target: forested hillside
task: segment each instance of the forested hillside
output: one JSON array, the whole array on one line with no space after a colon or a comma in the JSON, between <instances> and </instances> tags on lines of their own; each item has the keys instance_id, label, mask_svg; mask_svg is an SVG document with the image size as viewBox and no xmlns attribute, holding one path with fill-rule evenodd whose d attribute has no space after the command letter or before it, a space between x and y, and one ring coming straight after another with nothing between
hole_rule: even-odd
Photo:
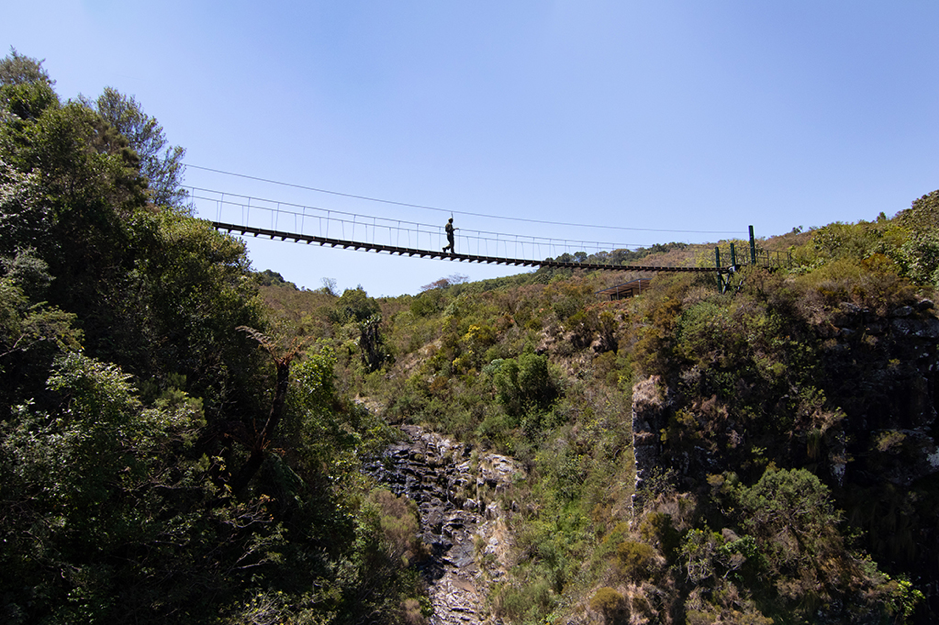
<instances>
[{"instance_id":1,"label":"forested hillside","mask_svg":"<svg viewBox=\"0 0 939 625\"><path fill-rule=\"evenodd\" d=\"M272 270L254 273L241 243L191 216L181 181L183 153L134 99L108 88L98 99L63 100L39 62L13 53L0 63L0 594L0 615L9 623L426 623L433 620L415 506L390 494L359 469L399 436L397 425L419 425L470 445L467 471L486 451L510 455L524 468L506 489L477 484L473 496L505 512L506 534L496 553L477 544L476 559L500 564L483 619L495 623L927 623L939 620L939 465L937 403L939 321L933 302L939 279L939 191L926 195L895 216L792 233L758 243L792 259L785 268L743 268L722 294L712 274L659 274L641 297L610 303L595 292L636 275L552 269L471 284L456 274L427 285L419 295L374 299L361 289L299 289ZM606 254L602 260L667 265L713 264L713 247L671 244Z\"/></svg>"},{"instance_id":2,"label":"forested hillside","mask_svg":"<svg viewBox=\"0 0 939 625\"><path fill-rule=\"evenodd\" d=\"M510 516L514 544L504 555L509 578L499 580L491 600L492 614L509 622L828 623L935 621L939 510L936 399L939 327L932 298L938 277L939 192L922 197L895 217L793 233L759 243L792 259L790 265L773 271L757 267L741 270L723 295L713 275L665 274L655 277L650 290L634 300L607 302L595 294L614 280L609 274L547 269L510 278L468 284L457 275L430 283L420 295L374 300L361 290L309 292L272 284L262 294L288 329L324 338L336 347L342 392L356 395L391 423L416 423L523 461L528 477L509 493L488 493ZM648 250L644 264L713 263L713 247Z\"/></svg>"},{"instance_id":3,"label":"forested hillside","mask_svg":"<svg viewBox=\"0 0 939 625\"><path fill-rule=\"evenodd\" d=\"M242 244L188 215L185 193L178 188L182 149L168 146L162 129L134 100L108 88L99 99L62 101L39 62L14 53L0 63L0 486L0 617L6 623L170 623L397 622L422 618L418 577L396 553L414 522L412 510L374 493L358 469L357 453L386 439L386 427L335 393L333 351L308 340L284 344L268 337L271 325Z\"/></svg>"}]
</instances>

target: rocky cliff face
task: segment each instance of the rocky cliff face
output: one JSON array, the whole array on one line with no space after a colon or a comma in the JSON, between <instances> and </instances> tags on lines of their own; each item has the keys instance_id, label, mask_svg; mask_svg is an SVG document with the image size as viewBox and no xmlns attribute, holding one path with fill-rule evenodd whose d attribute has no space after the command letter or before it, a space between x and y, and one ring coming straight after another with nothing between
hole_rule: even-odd
<instances>
[{"instance_id":1,"label":"rocky cliff face","mask_svg":"<svg viewBox=\"0 0 939 625\"><path fill-rule=\"evenodd\" d=\"M633 386L632 423L634 455L636 467L635 479L637 492L644 487L660 465L661 443L660 432L666 425L668 416L663 395L664 391L659 376L651 376Z\"/></svg>"},{"instance_id":2,"label":"rocky cliff face","mask_svg":"<svg viewBox=\"0 0 939 625\"><path fill-rule=\"evenodd\" d=\"M904 307L884 317L845 302L839 311L817 327L826 379L823 389L829 403L838 409L801 431L794 429L787 440L779 440L776 448L767 449L767 457L774 457L783 465L811 465L833 486L843 486L848 482L868 484L886 482L902 487L939 472L939 413L939 319L923 312L932 308L928 301L919 308ZM672 470L691 481L703 479L704 473L735 469L728 465L733 450L745 448L752 433L736 425L731 417L714 436L720 444L687 446L678 453L668 447L663 433L681 409L683 419L714 420L713 400L678 399L674 390L679 384L653 376L634 385L632 413L637 489L646 484L655 471ZM681 375L692 378L692 371Z\"/></svg>"},{"instance_id":3,"label":"rocky cliff face","mask_svg":"<svg viewBox=\"0 0 939 625\"><path fill-rule=\"evenodd\" d=\"M937 443L939 420L936 407L939 400L939 320L927 312L932 308L932 302L924 300L916 307L904 306L884 317L850 304L844 304L830 326L822 329L830 344L832 377L835 381L832 392L844 408L843 437L846 441L842 474L849 480L870 483L885 481L900 487L907 487L917 480L939 472L939 449Z\"/></svg>"},{"instance_id":4,"label":"rocky cliff face","mask_svg":"<svg viewBox=\"0 0 939 625\"><path fill-rule=\"evenodd\" d=\"M708 476L734 471L745 483L754 483L768 466L809 469L829 486L837 506L863 535L863 546L890 574L907 575L925 594L931 615L939 612L939 571L935 554L939 552L939 532L934 521L939 500L939 321L932 311L932 302L923 300L916 306L905 306L884 315L847 303L810 321L812 358L811 388L787 388L775 394L752 380L732 379L734 371L725 369L725 379L754 404L754 397L773 410L748 412L738 395L694 392L703 377L698 367L641 380L633 388L632 418L637 493L655 490L659 476L666 475L672 487L709 497ZM642 499L633 499L637 510Z\"/></svg>"},{"instance_id":5,"label":"rocky cliff face","mask_svg":"<svg viewBox=\"0 0 939 625\"><path fill-rule=\"evenodd\" d=\"M504 576L507 567L508 535L505 522L505 512L496 497L513 483L526 477L522 468L510 458L496 454L475 452L468 446L415 426L402 426L403 440L385 450L382 456L366 465L365 470L397 495L409 497L418 504L423 542L429 547L430 557L420 564L429 587L434 613L430 620L431 625L463 625L479 623L499 623L491 614L486 599L491 584Z\"/></svg>"}]
</instances>

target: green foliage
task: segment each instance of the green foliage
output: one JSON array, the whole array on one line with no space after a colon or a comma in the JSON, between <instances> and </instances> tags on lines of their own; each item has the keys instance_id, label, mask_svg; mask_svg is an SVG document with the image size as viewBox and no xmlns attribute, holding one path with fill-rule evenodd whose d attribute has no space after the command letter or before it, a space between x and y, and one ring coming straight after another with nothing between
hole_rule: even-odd
<instances>
[{"instance_id":1,"label":"green foliage","mask_svg":"<svg viewBox=\"0 0 939 625\"><path fill-rule=\"evenodd\" d=\"M381 313L380 307L375 299L368 296L365 291L360 286L355 289L346 289L336 304L335 308L334 321L338 323L346 323L352 321L358 323L365 322L370 318Z\"/></svg>"},{"instance_id":2,"label":"green foliage","mask_svg":"<svg viewBox=\"0 0 939 625\"><path fill-rule=\"evenodd\" d=\"M619 544L616 549L616 563L620 572L629 580L640 582L653 576L657 571L657 564L655 556L655 551L649 544L628 540Z\"/></svg>"},{"instance_id":3,"label":"green foliage","mask_svg":"<svg viewBox=\"0 0 939 625\"><path fill-rule=\"evenodd\" d=\"M538 622L541 615L548 613L556 600L549 583L544 580L538 580L520 587L510 586L501 588L495 599L495 609L497 614L517 623Z\"/></svg>"},{"instance_id":4,"label":"green foliage","mask_svg":"<svg viewBox=\"0 0 939 625\"><path fill-rule=\"evenodd\" d=\"M421 622L427 615L413 564L423 558L413 505L372 487L358 471L359 456L391 440L383 418L415 422L516 455L531 477L497 496L515 538L514 565L492 599L496 614L514 622L560 620L585 601L610 618L763 623L811 619L828 604L848 606L830 620L868 613L909 617L921 597L908 582L888 578L853 548L838 508L854 484L830 491L823 481L832 459L844 459L846 441L872 456L899 456L910 444L900 423L865 432L848 429L861 404L887 415L891 385L913 369L916 356L892 351L884 328L845 327L855 305L864 321L916 302L934 274L932 200L924 199L907 218L832 227L804 235L794 275L748 269L735 296L716 295L712 282L690 275L660 276L651 290L630 302L594 303L607 278L578 271L544 271L477 284L443 283L418 296L376 300L359 288L342 293L299 291L268 273L264 309L242 245L177 210L155 209L130 138L117 133L120 106L135 107L144 129L151 123L137 104L114 91L111 124L92 108L67 105L24 89L17 101L25 116L5 115L0 136L0 365L3 426L0 532L11 548L0 555L0 578L11 593L2 609L36 620L152 620L304 622ZM934 535L903 517L934 518L930 488L919 484L907 495L872 489L878 521L852 507L848 519L874 532L892 572L917 561L915 536ZM630 391L635 375L659 375L661 421L654 432L667 478L648 480L638 527L628 527L634 483ZM243 490L231 493L232 477L252 461L252 427L269 419L277 369L237 328L241 325L271 336L270 346L317 343L292 365L281 426L256 454L264 460ZM624 581L643 586L644 602L622 596ZM77 235L89 242L82 250L60 244ZM371 411L345 399L356 394Z\"/></svg>"},{"instance_id":5,"label":"green foliage","mask_svg":"<svg viewBox=\"0 0 939 625\"><path fill-rule=\"evenodd\" d=\"M390 558L400 560L405 564L426 557L426 548L421 542L418 534L419 530L417 504L411 500L393 495L390 491L383 489L376 489L369 494L369 502L377 507L380 519L380 524L386 550Z\"/></svg>"},{"instance_id":6,"label":"green foliage","mask_svg":"<svg viewBox=\"0 0 939 625\"><path fill-rule=\"evenodd\" d=\"M360 334L359 345L362 352L362 359L368 371L373 372L377 370L387 361L391 359L384 343L384 339L380 331L382 318L379 313L359 323Z\"/></svg>"},{"instance_id":7,"label":"green foliage","mask_svg":"<svg viewBox=\"0 0 939 625\"><path fill-rule=\"evenodd\" d=\"M675 327L682 308L682 300L685 291L691 287L690 279L682 274L672 276L657 278L654 284L656 288L639 302L637 318L643 321L637 329L633 340L634 344L631 356L640 372L647 375L664 374L667 370L670 356L675 344Z\"/></svg>"},{"instance_id":8,"label":"green foliage","mask_svg":"<svg viewBox=\"0 0 939 625\"><path fill-rule=\"evenodd\" d=\"M705 358L725 367L740 353L741 346L739 341L743 339L742 333L734 333L732 325L735 321L732 317L732 309L728 306L722 306L718 302L707 300L698 303L684 310L678 322L677 337L680 353L697 364L701 364Z\"/></svg>"},{"instance_id":9,"label":"green foliage","mask_svg":"<svg viewBox=\"0 0 939 625\"><path fill-rule=\"evenodd\" d=\"M424 317L438 312L442 310L441 305L444 295L439 289L432 289L426 291L412 299L410 303L410 310L412 314L418 317Z\"/></svg>"},{"instance_id":10,"label":"green foliage","mask_svg":"<svg viewBox=\"0 0 939 625\"><path fill-rule=\"evenodd\" d=\"M590 608L595 611L603 615L605 623L613 623L620 622L620 618L624 616L628 616L628 610L624 596L611 587L602 587L597 590L590 599Z\"/></svg>"},{"instance_id":11,"label":"green foliage","mask_svg":"<svg viewBox=\"0 0 939 625\"><path fill-rule=\"evenodd\" d=\"M816 555L835 550L840 546L841 539L836 529L842 519L841 514L836 511L831 500L829 489L814 475L804 469L788 470L768 469L757 483L749 488L741 487L736 496L740 505L746 512L745 524L774 554L773 566L794 568L810 564L804 560L810 554Z\"/></svg>"},{"instance_id":12,"label":"green foliage","mask_svg":"<svg viewBox=\"0 0 939 625\"><path fill-rule=\"evenodd\" d=\"M431 289L421 296L382 300L386 335L397 359L382 375L348 387L385 405L390 418L412 421L516 455L530 469L530 482L503 496L505 508L521 508L512 518L518 560L494 600L500 615L520 623L560 618L592 588L632 580L655 586L641 618L684 618L690 622L799 622L823 611L829 620L847 622L863 610L883 617L898 591L858 551L858 533L839 520L846 490L858 487L847 482L831 491L824 484L856 476L837 472L847 462L868 471L874 453L898 457L911 444L887 433L901 428L884 424L876 434L853 428L854 419L876 420L899 414L891 381L916 377L907 352L894 351L890 317L901 306L912 321L930 323L923 284L930 260L911 227L884 218L873 224L834 224L825 230L787 235L796 264L791 271L748 268L738 274L740 289L732 295L717 294L710 276L660 275L642 296L627 302L593 303L602 278L570 271L542 271L509 279ZM645 507L638 528L617 530L628 513L633 477L628 393L637 376L659 375L654 429L661 468L673 470L639 501ZM915 497L891 500L878 540L910 562L911 525L902 523L901 509L929 515L918 490ZM789 518L781 525L761 514L777 505L792 512L809 508L820 520ZM546 365L525 381L523 362L537 352ZM550 379L554 399L539 402L537 388L547 387ZM769 476L775 472L787 474L777 485Z\"/></svg>"},{"instance_id":13,"label":"green foliage","mask_svg":"<svg viewBox=\"0 0 939 625\"><path fill-rule=\"evenodd\" d=\"M641 260L646 259L650 256L664 254L673 250L685 250L690 246L686 243L672 242L663 244L654 244L649 247L639 247L634 250L624 249L613 250L608 252L602 251L595 254L588 254L581 251L574 254L565 253L555 258L550 258L546 260L555 260L560 262L598 264L626 265ZM543 267L537 270L536 274L545 274L549 276L570 275L562 273L571 270Z\"/></svg>"},{"instance_id":14,"label":"green foliage","mask_svg":"<svg viewBox=\"0 0 939 625\"><path fill-rule=\"evenodd\" d=\"M860 222L856 224L835 223L813 231L810 244L796 249L793 254L799 264L799 272L809 272L841 260L843 268L850 267L850 260L855 264L862 263L868 268L879 273L890 273L909 280L915 284L937 286L939 262L939 245L937 239L939 192L933 192L914 201L911 208L900 212L893 220L879 219L875 222ZM834 270L829 273L834 278L846 278L842 271Z\"/></svg>"},{"instance_id":15,"label":"green foliage","mask_svg":"<svg viewBox=\"0 0 939 625\"><path fill-rule=\"evenodd\" d=\"M31 120L42 114L47 108L59 106L59 100L53 89L54 82L42 66L42 61L21 55L12 46L10 55L0 61L0 120L4 117L3 110L22 120ZM20 125L14 120L14 125Z\"/></svg>"},{"instance_id":16,"label":"green foliage","mask_svg":"<svg viewBox=\"0 0 939 625\"><path fill-rule=\"evenodd\" d=\"M642 519L639 529L640 536L646 541L658 547L668 559L674 558L679 547L680 534L674 527L671 515L663 512L651 512Z\"/></svg>"},{"instance_id":17,"label":"green foliage","mask_svg":"<svg viewBox=\"0 0 939 625\"><path fill-rule=\"evenodd\" d=\"M20 287L31 299L38 300L44 295L53 278L48 272L48 265L40 258L35 256L35 252L32 248L18 249L16 256L12 258L0 258L0 263L7 277Z\"/></svg>"},{"instance_id":18,"label":"green foliage","mask_svg":"<svg viewBox=\"0 0 939 625\"><path fill-rule=\"evenodd\" d=\"M793 606L809 611L837 597L853 597L850 610L880 611L889 609L891 597L897 597L898 589L890 586L872 563L863 560L845 547L844 540L838 529L843 520L842 513L835 509L829 490L818 478L804 469L784 470L768 469L753 487L739 487L736 494L740 510L740 521L752 535L721 546L719 550L725 557L757 560L773 574L781 609L791 610ZM863 595L856 594L863 587Z\"/></svg>"},{"instance_id":19,"label":"green foliage","mask_svg":"<svg viewBox=\"0 0 939 625\"><path fill-rule=\"evenodd\" d=\"M52 414L34 411L30 406L19 406L2 439L3 500L21 511L17 516L4 516L0 529L7 538L3 586L11 591L7 605L34 616L45 614L64 622L79 615L94 620L123 613L145 597L131 597L136 592L145 592L148 575L163 575L162 567L185 566L172 551L179 537L172 534L193 522L178 516L175 530L158 519L173 509L172 492L197 494L200 488L192 481L194 465L172 463L173 455L193 444L196 428L203 424L198 404L181 395L161 403L159 408L145 411L136 398L127 375L116 367L73 353L59 359L48 386L63 402ZM135 552L162 535L165 544L129 567L114 566L119 553ZM35 605L36 593L47 598L43 606ZM183 577L201 572L181 570Z\"/></svg>"},{"instance_id":20,"label":"green foliage","mask_svg":"<svg viewBox=\"0 0 939 625\"><path fill-rule=\"evenodd\" d=\"M92 347L99 353L119 362L132 371L146 377L163 377L166 371L186 376L189 391L204 397L213 416L223 402L236 402L253 411L261 400L250 391L256 387L261 357L248 338L234 330L241 326L264 328L256 287L248 278L248 263L242 243L214 231L209 224L170 212L138 214L131 224L135 255L135 268L125 277L126 295L119 307L101 312L112 322L108 328L93 326ZM117 334L119 348L112 353L101 334L111 332L111 346L119 329L133 336L147 338L144 342Z\"/></svg>"},{"instance_id":21,"label":"green foliage","mask_svg":"<svg viewBox=\"0 0 939 625\"><path fill-rule=\"evenodd\" d=\"M302 361L292 367L292 389L288 396L289 408L281 436L289 442L301 461L302 470L310 479L321 474L341 476L355 464L355 449L363 443L362 437L353 420L356 414L343 414L339 409L339 402L334 384L336 359L332 350L326 345L315 351L310 350Z\"/></svg>"},{"instance_id":22,"label":"green foliage","mask_svg":"<svg viewBox=\"0 0 939 625\"><path fill-rule=\"evenodd\" d=\"M697 588L691 591L686 602L686 622L690 625L705 625L713 623L732 623L744 625L770 625L774 623L799 622L811 622L811 617L808 621L800 620L800 616L784 615L771 618L764 615L754 600L749 596L745 590L726 580L720 580L711 588Z\"/></svg>"},{"instance_id":23,"label":"green foliage","mask_svg":"<svg viewBox=\"0 0 939 625\"><path fill-rule=\"evenodd\" d=\"M927 231L912 233L907 240L903 242L895 254L898 263L904 274L915 283L939 286L939 233L934 228Z\"/></svg>"},{"instance_id":24,"label":"green foliage","mask_svg":"<svg viewBox=\"0 0 939 625\"><path fill-rule=\"evenodd\" d=\"M784 470L768 469L756 485L749 488L740 486L737 492L737 500L747 513L745 523L763 539L775 540L789 533L795 534L794 541L801 544L803 540L821 538L824 531L830 536L841 519L831 503L827 487L814 475L804 469ZM785 557L799 557L798 550L781 554Z\"/></svg>"},{"instance_id":25,"label":"green foliage","mask_svg":"<svg viewBox=\"0 0 939 625\"><path fill-rule=\"evenodd\" d=\"M163 129L155 118L146 115L135 98L126 96L111 87L105 87L104 92L95 101L83 100L84 104L95 110L99 115L127 140L140 159L140 172L147 180L150 199L153 204L182 208L189 194L181 186L185 168L181 161L185 156L185 150L179 146L168 147Z\"/></svg>"},{"instance_id":26,"label":"green foliage","mask_svg":"<svg viewBox=\"0 0 939 625\"><path fill-rule=\"evenodd\" d=\"M293 368L293 377L298 390L292 397L299 408L305 411L320 414L328 412L336 401L335 390L335 369L336 360L333 350L326 345L317 351L311 351L307 354L307 358Z\"/></svg>"},{"instance_id":27,"label":"green foliage","mask_svg":"<svg viewBox=\"0 0 939 625\"><path fill-rule=\"evenodd\" d=\"M46 111L59 106L59 101L54 91L49 83L41 81L0 85L0 107L20 120L34 120L38 118Z\"/></svg>"},{"instance_id":28,"label":"green foliage","mask_svg":"<svg viewBox=\"0 0 939 625\"><path fill-rule=\"evenodd\" d=\"M413 509L402 512L393 501L372 502L357 456L389 442L388 428L375 415L342 399L336 386L336 352L321 344L290 371L300 340L283 349L271 335L243 245L178 209L152 206L162 194L177 203L179 149L164 150L162 131L135 101L110 90L90 107L74 102L61 105L40 65L16 54L0 63L0 489L0 613L9 622L179 622L402 622L406 599L421 595L419 576L393 551L413 537ZM244 325L263 341L269 360L239 328Z\"/></svg>"},{"instance_id":29,"label":"green foliage","mask_svg":"<svg viewBox=\"0 0 939 625\"><path fill-rule=\"evenodd\" d=\"M339 334L348 337L344 347L350 354L358 348L365 373L376 371L393 358L386 345L382 330L382 315L381 308L376 300L368 296L362 287L354 289L347 289L337 301L326 308L326 315L329 322L339 327Z\"/></svg>"},{"instance_id":30,"label":"green foliage","mask_svg":"<svg viewBox=\"0 0 939 625\"><path fill-rule=\"evenodd\" d=\"M41 397L49 370L55 358L62 352L78 349L81 344L82 332L74 327L75 316L42 304L32 304L23 291L11 278L0 278L0 375L3 383L0 387L0 421L5 421L13 404L22 399Z\"/></svg>"},{"instance_id":31,"label":"green foliage","mask_svg":"<svg viewBox=\"0 0 939 625\"><path fill-rule=\"evenodd\" d=\"M46 70L42 66L43 62L20 54L11 45L10 54L0 62L0 85L17 85L40 82L48 83L50 86L54 84Z\"/></svg>"},{"instance_id":32,"label":"green foliage","mask_svg":"<svg viewBox=\"0 0 939 625\"><path fill-rule=\"evenodd\" d=\"M59 224L63 227L114 226L105 221L110 215L125 211L143 199L144 183L139 174L139 159L127 146L127 141L92 111L76 103L69 103L62 106L48 106L26 124L5 124L0 138L8 145L15 142L15 147L5 151L8 159L22 171L42 170L41 184Z\"/></svg>"},{"instance_id":33,"label":"green foliage","mask_svg":"<svg viewBox=\"0 0 939 625\"><path fill-rule=\"evenodd\" d=\"M863 261L858 261L852 258L842 258L831 262L808 274L799 277L798 284L806 290L808 296L803 305L817 302L830 309L836 308L843 302L849 302L873 310L882 315L900 306L909 304L914 301L913 290L907 281L899 276L891 261L882 256L873 256Z\"/></svg>"},{"instance_id":34,"label":"green foliage","mask_svg":"<svg viewBox=\"0 0 939 625\"><path fill-rule=\"evenodd\" d=\"M518 359L506 359L494 364L493 380L499 402L504 406L507 413L514 416L520 416L527 410L544 410L556 397L558 392L549 372L547 358L542 355L528 353L520 355Z\"/></svg>"},{"instance_id":35,"label":"green foliage","mask_svg":"<svg viewBox=\"0 0 939 625\"><path fill-rule=\"evenodd\" d=\"M922 232L939 227L939 189L923 196L912 202L911 207L897 214L896 219L899 225L912 231L917 232Z\"/></svg>"},{"instance_id":36,"label":"green foliage","mask_svg":"<svg viewBox=\"0 0 939 625\"><path fill-rule=\"evenodd\" d=\"M813 234L812 242L813 248L825 258L834 259L845 258L864 259L875 253L881 253L885 250L882 245L882 230L869 224L863 224L858 226L837 222L815 230Z\"/></svg>"},{"instance_id":37,"label":"green foliage","mask_svg":"<svg viewBox=\"0 0 939 625\"><path fill-rule=\"evenodd\" d=\"M49 211L40 198L38 176L34 173L29 174L19 173L0 153L0 256L6 258L4 269L9 272L10 259L24 252L35 258L35 248L27 242L37 240L49 225Z\"/></svg>"},{"instance_id":38,"label":"green foliage","mask_svg":"<svg viewBox=\"0 0 939 625\"><path fill-rule=\"evenodd\" d=\"M702 529L695 528L685 534L681 548L681 555L685 563L687 578L691 584L698 585L712 578L716 572L716 552L721 540L720 535L710 531L706 528Z\"/></svg>"},{"instance_id":39,"label":"green foliage","mask_svg":"<svg viewBox=\"0 0 939 625\"><path fill-rule=\"evenodd\" d=\"M64 409L59 412L55 421L45 423L41 416L23 413L17 428L7 440L19 458L17 475L21 478L36 477L43 485L43 499L60 511L75 515L86 514L107 502L116 477L132 462L125 450L140 433L137 429L141 423L135 419L141 408L135 397L127 375L114 366L73 353L59 359L48 382L49 388L64 399Z\"/></svg>"},{"instance_id":40,"label":"green foliage","mask_svg":"<svg viewBox=\"0 0 939 625\"><path fill-rule=\"evenodd\" d=\"M262 286L283 285L288 285L296 288L294 284L286 281L280 273L268 269L257 273L257 275L259 282Z\"/></svg>"},{"instance_id":41,"label":"green foliage","mask_svg":"<svg viewBox=\"0 0 939 625\"><path fill-rule=\"evenodd\" d=\"M918 603L924 602L925 596L921 591L913 587L912 583L905 579L900 579L894 580L895 589L894 593L887 602L887 607L890 613L897 616L898 619L907 619L913 615L916 607Z\"/></svg>"}]
</instances>

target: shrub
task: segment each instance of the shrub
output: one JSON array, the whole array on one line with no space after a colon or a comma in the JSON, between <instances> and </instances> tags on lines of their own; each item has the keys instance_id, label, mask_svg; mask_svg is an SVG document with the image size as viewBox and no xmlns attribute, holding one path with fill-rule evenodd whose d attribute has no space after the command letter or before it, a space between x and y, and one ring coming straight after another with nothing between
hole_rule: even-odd
<instances>
[{"instance_id":1,"label":"shrub","mask_svg":"<svg viewBox=\"0 0 939 625\"><path fill-rule=\"evenodd\" d=\"M678 531L674 528L671 515L661 512L654 512L645 516L640 524L639 530L643 540L658 546L668 559L673 558L679 545L680 537Z\"/></svg>"},{"instance_id":2,"label":"shrub","mask_svg":"<svg viewBox=\"0 0 939 625\"><path fill-rule=\"evenodd\" d=\"M423 613L421 604L419 600L412 598L408 598L403 602L402 607L404 614L404 622L408 625L423 625L427 622Z\"/></svg>"},{"instance_id":3,"label":"shrub","mask_svg":"<svg viewBox=\"0 0 939 625\"><path fill-rule=\"evenodd\" d=\"M417 506L414 502L402 497L398 497L386 489L375 489L369 496L370 501L377 506L379 513L380 525L384 538L385 546L392 559L401 561L406 565L424 555L425 548L418 536Z\"/></svg>"},{"instance_id":4,"label":"shrub","mask_svg":"<svg viewBox=\"0 0 939 625\"><path fill-rule=\"evenodd\" d=\"M544 409L557 397L557 390L548 369L548 362L545 356L529 353L521 355L518 359L505 359L499 365L494 374L493 380L499 401L505 408L506 412L514 416L521 416L528 408Z\"/></svg>"},{"instance_id":5,"label":"shrub","mask_svg":"<svg viewBox=\"0 0 939 625\"><path fill-rule=\"evenodd\" d=\"M382 312L376 300L368 296L364 289L360 286L355 289L347 289L338 300L332 316L334 322L342 324L351 321L362 322Z\"/></svg>"},{"instance_id":6,"label":"shrub","mask_svg":"<svg viewBox=\"0 0 939 625\"><path fill-rule=\"evenodd\" d=\"M504 617L513 622L519 622L526 620L542 621L541 617L549 611L554 601L554 596L549 583L545 580L538 580L525 584L521 587L511 586L504 587L502 592L496 596L495 606L497 614Z\"/></svg>"},{"instance_id":7,"label":"shrub","mask_svg":"<svg viewBox=\"0 0 939 625\"><path fill-rule=\"evenodd\" d=\"M845 548L844 540L838 530L843 515L833 505L829 490L817 477L804 469L786 470L768 469L758 483L751 487L738 487L737 496L743 526L749 529L756 541L755 545L742 539L726 545L724 556L732 556L731 550L750 559L756 558L774 580L781 611L785 612L797 606L800 611L812 611L830 603L834 597L843 597L849 610L881 611L895 589L884 582L875 565Z\"/></svg>"},{"instance_id":8,"label":"shrub","mask_svg":"<svg viewBox=\"0 0 939 625\"><path fill-rule=\"evenodd\" d=\"M602 614L606 623L626 622L628 615L624 614L628 609L623 595L614 589L609 587L599 588L590 600L590 608L593 610Z\"/></svg>"},{"instance_id":9,"label":"shrub","mask_svg":"<svg viewBox=\"0 0 939 625\"><path fill-rule=\"evenodd\" d=\"M621 574L633 581L641 581L652 577L657 571L656 555L654 548L645 543L628 540L618 544L616 551L616 561L617 567Z\"/></svg>"},{"instance_id":10,"label":"shrub","mask_svg":"<svg viewBox=\"0 0 939 625\"><path fill-rule=\"evenodd\" d=\"M712 577L716 571L716 552L720 539L720 535L706 529L692 529L685 535L681 549L681 553L685 562L685 567L688 579L693 584L698 585Z\"/></svg>"},{"instance_id":11,"label":"shrub","mask_svg":"<svg viewBox=\"0 0 939 625\"><path fill-rule=\"evenodd\" d=\"M813 474L804 469L786 470L768 469L756 485L749 488L741 487L737 495L739 505L747 512L743 524L751 529L755 537L764 544L773 557L771 565L778 569L807 565L820 556L840 550L842 541L836 527L842 519L841 513L834 508L828 488Z\"/></svg>"},{"instance_id":12,"label":"shrub","mask_svg":"<svg viewBox=\"0 0 939 625\"><path fill-rule=\"evenodd\" d=\"M889 262L884 262L884 257L877 255L864 260L849 258L840 258L798 278L797 285L806 292L806 297L800 304L806 317L811 318L813 311L820 303L822 307L836 308L843 302L850 302L883 315L896 307L911 303L914 299L912 286L897 274L896 267Z\"/></svg>"},{"instance_id":13,"label":"shrub","mask_svg":"<svg viewBox=\"0 0 939 625\"><path fill-rule=\"evenodd\" d=\"M914 234L902 244L895 255L906 276L916 283L934 286L939 286L939 234L933 231Z\"/></svg>"}]
</instances>

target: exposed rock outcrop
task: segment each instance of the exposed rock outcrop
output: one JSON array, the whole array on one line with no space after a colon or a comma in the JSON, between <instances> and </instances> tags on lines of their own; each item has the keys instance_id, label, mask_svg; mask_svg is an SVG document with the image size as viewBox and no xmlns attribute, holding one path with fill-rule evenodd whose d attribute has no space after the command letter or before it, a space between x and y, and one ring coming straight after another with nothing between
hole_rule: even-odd
<instances>
[{"instance_id":1,"label":"exposed rock outcrop","mask_svg":"<svg viewBox=\"0 0 939 625\"><path fill-rule=\"evenodd\" d=\"M661 449L660 431L666 426L668 416L659 377L652 376L641 381L634 386L632 394L633 401L632 410L633 447L636 467L636 491L646 484L658 466Z\"/></svg>"},{"instance_id":2,"label":"exposed rock outcrop","mask_svg":"<svg viewBox=\"0 0 939 625\"><path fill-rule=\"evenodd\" d=\"M505 575L508 541L504 512L497 496L506 491L514 481L526 478L523 469L510 458L493 453L476 453L468 446L415 426L400 426L406 439L389 447L380 458L366 464L365 470L397 495L409 497L418 504L422 539L432 554L420 565L429 586L434 613L430 620L431 625L463 625L479 623L499 623L491 615L486 599L491 583Z\"/></svg>"}]
</instances>

